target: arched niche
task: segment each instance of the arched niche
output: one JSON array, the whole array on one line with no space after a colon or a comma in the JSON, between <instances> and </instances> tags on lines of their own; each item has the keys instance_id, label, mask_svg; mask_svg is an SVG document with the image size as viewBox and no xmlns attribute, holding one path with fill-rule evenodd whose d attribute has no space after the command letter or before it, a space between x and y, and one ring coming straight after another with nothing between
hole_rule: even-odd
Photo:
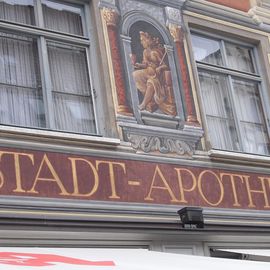
<instances>
[{"instance_id":1,"label":"arched niche","mask_svg":"<svg viewBox=\"0 0 270 270\"><path fill-rule=\"evenodd\" d=\"M142 12L134 12L127 13L123 18L121 26L121 35L120 35L122 43L125 62L125 69L126 69L128 89L129 93L127 93L130 98L129 104L133 109L135 117L138 123L143 124L159 126L163 126L167 119L168 127L176 128L179 127L179 123L184 119L184 115L182 99L178 74L175 59L174 46L169 31L155 19ZM159 106L155 110L145 109L140 109L144 95L138 88L138 85L134 76L135 70L134 62L142 63L144 49L140 41L140 33L141 31L149 34L151 37L159 40L160 45L166 53L161 58L161 62L168 66L167 72L170 78L166 80L166 88L169 80L170 84L170 92L175 104L175 113L168 113ZM134 54L136 59L134 61Z\"/></svg>"}]
</instances>

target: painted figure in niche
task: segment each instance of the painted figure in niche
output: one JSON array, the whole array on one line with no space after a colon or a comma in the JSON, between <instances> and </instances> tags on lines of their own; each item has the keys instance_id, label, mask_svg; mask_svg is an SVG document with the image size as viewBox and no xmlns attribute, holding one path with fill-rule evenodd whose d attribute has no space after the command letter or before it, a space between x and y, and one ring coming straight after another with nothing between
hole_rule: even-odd
<instances>
[{"instance_id":1,"label":"painted figure in niche","mask_svg":"<svg viewBox=\"0 0 270 270\"><path fill-rule=\"evenodd\" d=\"M150 112L158 111L168 115L175 116L176 114L176 107L174 99L172 84L171 74L169 66L167 62L167 51L166 49L158 37L153 36L147 32L139 31L140 42L143 48L142 59L141 63L137 62L137 54L132 54L131 58L135 71L133 72L133 76L136 86L142 97L139 106L139 110L146 110Z\"/></svg>"}]
</instances>

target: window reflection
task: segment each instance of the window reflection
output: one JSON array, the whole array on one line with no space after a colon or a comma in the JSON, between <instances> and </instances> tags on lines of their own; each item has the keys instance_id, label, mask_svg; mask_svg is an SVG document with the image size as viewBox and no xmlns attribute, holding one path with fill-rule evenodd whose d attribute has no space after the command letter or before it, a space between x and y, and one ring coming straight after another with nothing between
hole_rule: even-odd
<instances>
[{"instance_id":1,"label":"window reflection","mask_svg":"<svg viewBox=\"0 0 270 270\"><path fill-rule=\"evenodd\" d=\"M246 72L254 73L255 72L252 61L250 49L246 48L245 47L229 43L225 43L226 53L228 62L228 66L231 68Z\"/></svg>"},{"instance_id":2,"label":"window reflection","mask_svg":"<svg viewBox=\"0 0 270 270\"><path fill-rule=\"evenodd\" d=\"M211 64L217 65L221 65L223 64L222 59L220 47L220 43L219 42L215 40L211 40L200 36L194 35L192 35L192 39L193 49L196 62L197 61L205 62Z\"/></svg>"}]
</instances>

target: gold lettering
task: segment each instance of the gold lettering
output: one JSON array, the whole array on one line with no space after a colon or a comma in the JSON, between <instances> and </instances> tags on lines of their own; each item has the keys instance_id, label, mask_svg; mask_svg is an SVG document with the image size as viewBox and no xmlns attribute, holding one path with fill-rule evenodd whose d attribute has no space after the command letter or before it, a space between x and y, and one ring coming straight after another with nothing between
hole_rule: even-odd
<instances>
[{"instance_id":1,"label":"gold lettering","mask_svg":"<svg viewBox=\"0 0 270 270\"><path fill-rule=\"evenodd\" d=\"M108 164L109 168L109 172L110 180L111 189L112 193L110 197L109 195L109 198L115 199L119 199L121 198L117 195L116 188L116 183L114 169L114 165L116 166L120 166L123 170L126 175L126 170L125 163L117 162L106 161L102 160L97 160L96 163L97 170L99 169L99 165L102 164Z\"/></svg>"},{"instance_id":2,"label":"gold lettering","mask_svg":"<svg viewBox=\"0 0 270 270\"><path fill-rule=\"evenodd\" d=\"M248 208L249 207L254 208L256 207L254 203L253 204L252 193L264 194L263 195L265 201L265 205L264 208L270 208L267 192L267 189L265 184L265 180L266 180L270 181L270 178L260 177L257 178L260 180L262 188L262 190L257 190L251 189L249 181L250 176L246 176L245 179L246 186L248 194L249 202Z\"/></svg>"},{"instance_id":3,"label":"gold lettering","mask_svg":"<svg viewBox=\"0 0 270 270\"><path fill-rule=\"evenodd\" d=\"M13 190L13 192L19 192L24 193L27 191L22 188L21 170L20 161L20 157L28 157L31 161L34 166L34 158L33 154L20 153L14 152L9 152L1 151L0 154L0 161L2 156L3 155L7 154L9 155L13 155L14 159L15 172L16 184L16 189ZM3 176L1 176L1 182L3 186L2 180L3 182Z\"/></svg>"},{"instance_id":4,"label":"gold lettering","mask_svg":"<svg viewBox=\"0 0 270 270\"><path fill-rule=\"evenodd\" d=\"M202 197L209 205L214 206L218 206L222 201L224 197L224 188L222 183L217 174L212 171L208 170L205 170L201 172L198 178L198 188L200 193ZM220 195L219 199L216 203L214 202L210 202L205 196L202 189L202 178L206 173L211 174L217 179L220 189Z\"/></svg>"},{"instance_id":5,"label":"gold lettering","mask_svg":"<svg viewBox=\"0 0 270 270\"><path fill-rule=\"evenodd\" d=\"M236 186L235 181L236 183L236 178L240 179L243 184L244 180L244 177L247 177L244 175L233 174L225 173L221 173L220 176L221 180L223 180L223 176L229 176L230 181L231 183L233 194L234 199L234 203L233 206L239 207L242 205L239 203L237 191L236 189Z\"/></svg>"},{"instance_id":6,"label":"gold lettering","mask_svg":"<svg viewBox=\"0 0 270 270\"><path fill-rule=\"evenodd\" d=\"M0 189L1 189L4 183L4 176L2 172L0 172Z\"/></svg>"},{"instance_id":7,"label":"gold lettering","mask_svg":"<svg viewBox=\"0 0 270 270\"><path fill-rule=\"evenodd\" d=\"M180 198L181 198L179 202L184 203L188 203L188 202L185 198L185 192L191 192L195 189L197 184L195 175L189 170L184 168L174 168L177 172L179 186L180 194ZM191 176L192 180L192 184L190 188L185 188L184 186L182 177L181 172L185 172L189 174Z\"/></svg>"},{"instance_id":8,"label":"gold lettering","mask_svg":"<svg viewBox=\"0 0 270 270\"><path fill-rule=\"evenodd\" d=\"M81 158L68 158L71 162L73 179L74 191L71 195L76 196L82 196L89 197L93 195L97 190L99 185L99 178L98 173L94 165L89 161L85 159ZM83 193L79 193L78 180L77 168L76 163L77 161L86 162L89 166L90 167L94 177L94 184L90 192L82 194Z\"/></svg>"},{"instance_id":9,"label":"gold lettering","mask_svg":"<svg viewBox=\"0 0 270 270\"><path fill-rule=\"evenodd\" d=\"M34 183L31 190L28 191L28 193L37 193L39 192L35 190L36 185L38 182L39 181L44 181L55 182L58 186L61 191L62 192L58 194L61 195L70 195L66 190L63 185L60 179L52 165L46 154L45 154L43 158L41 163L34 181ZM53 177L54 178L44 178L40 177L40 173L45 163L47 167L48 167Z\"/></svg>"},{"instance_id":10,"label":"gold lettering","mask_svg":"<svg viewBox=\"0 0 270 270\"><path fill-rule=\"evenodd\" d=\"M152 190L155 189L166 190L169 194L171 198L171 202L179 202L170 187L160 169L158 165L157 165L155 170L151 185L150 190L148 194L145 198L145 200L149 201L153 201L154 200L151 196ZM162 181L164 185L165 186L161 186L155 185L154 184L157 174Z\"/></svg>"}]
</instances>

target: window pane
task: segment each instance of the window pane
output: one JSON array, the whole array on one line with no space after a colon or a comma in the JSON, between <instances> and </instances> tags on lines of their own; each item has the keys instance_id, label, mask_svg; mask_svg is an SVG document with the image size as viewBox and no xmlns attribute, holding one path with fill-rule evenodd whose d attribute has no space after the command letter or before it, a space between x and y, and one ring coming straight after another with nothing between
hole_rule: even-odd
<instances>
[{"instance_id":1,"label":"window pane","mask_svg":"<svg viewBox=\"0 0 270 270\"><path fill-rule=\"evenodd\" d=\"M192 41L194 56L196 61L199 61L211 64L218 65L223 65L223 64L220 47L220 42L203 37L195 35L191 36Z\"/></svg>"},{"instance_id":2,"label":"window pane","mask_svg":"<svg viewBox=\"0 0 270 270\"><path fill-rule=\"evenodd\" d=\"M218 149L235 150L239 150L239 144L236 131L230 99L228 95L228 88L226 78L225 76L203 71L199 71L199 76L201 89L205 112L207 120L208 130L211 143L213 147Z\"/></svg>"},{"instance_id":3,"label":"window pane","mask_svg":"<svg viewBox=\"0 0 270 270\"><path fill-rule=\"evenodd\" d=\"M259 94L259 91L257 83L249 81L245 81L237 79L233 79L233 86L235 91L237 107L237 112L240 122L242 130L243 135L242 136L244 151L251 153L264 154L269 154L269 140L267 135L265 122L264 120L262 106Z\"/></svg>"},{"instance_id":4,"label":"window pane","mask_svg":"<svg viewBox=\"0 0 270 270\"><path fill-rule=\"evenodd\" d=\"M44 110L41 92L41 88L39 68L37 53L37 47L36 40L11 34L7 34L1 33L0 37L0 123L26 126L39 127L44 127L45 123Z\"/></svg>"},{"instance_id":5,"label":"window pane","mask_svg":"<svg viewBox=\"0 0 270 270\"><path fill-rule=\"evenodd\" d=\"M25 88L13 86L5 86L0 83L0 97L1 99L0 120L2 124L14 125L28 127L45 127L45 117L43 107L43 102L42 98L41 91L34 90L29 88Z\"/></svg>"},{"instance_id":6,"label":"window pane","mask_svg":"<svg viewBox=\"0 0 270 270\"><path fill-rule=\"evenodd\" d=\"M229 67L241 71L253 73L255 72L251 56L251 50L242 46L237 45L229 43L225 43L226 53Z\"/></svg>"},{"instance_id":7,"label":"window pane","mask_svg":"<svg viewBox=\"0 0 270 270\"><path fill-rule=\"evenodd\" d=\"M20 23L33 25L35 24L34 13L33 4L33 0L0 0L0 19L12 21Z\"/></svg>"},{"instance_id":8,"label":"window pane","mask_svg":"<svg viewBox=\"0 0 270 270\"><path fill-rule=\"evenodd\" d=\"M86 97L76 96L66 94L58 93L54 93L53 96L55 117L56 129L61 130L71 131L81 133L96 133L95 128L95 122L93 114L90 109L91 107L91 101L90 97Z\"/></svg>"},{"instance_id":9,"label":"window pane","mask_svg":"<svg viewBox=\"0 0 270 270\"><path fill-rule=\"evenodd\" d=\"M244 152L258 154L264 155L268 155L269 153L269 142L268 138L267 133L264 126L263 125L253 124L254 123L241 122L241 126L243 133L243 142Z\"/></svg>"},{"instance_id":10,"label":"window pane","mask_svg":"<svg viewBox=\"0 0 270 270\"><path fill-rule=\"evenodd\" d=\"M58 3L46 0L42 0L44 23L46 28L77 35L83 35L82 21L81 14L82 11L80 7L63 4Z\"/></svg>"},{"instance_id":11,"label":"window pane","mask_svg":"<svg viewBox=\"0 0 270 270\"><path fill-rule=\"evenodd\" d=\"M54 111L56 122L56 129L65 130L83 133L96 133L95 124L89 76L87 65L86 54L85 49L49 42L48 45L48 51L50 68L53 87Z\"/></svg>"},{"instance_id":12,"label":"window pane","mask_svg":"<svg viewBox=\"0 0 270 270\"><path fill-rule=\"evenodd\" d=\"M238 106L236 108L238 116L239 117L241 121L246 121L256 123L264 123L263 116L262 106L259 93L258 85L256 82L240 80L241 79L233 79L233 86L235 91L236 97L236 101Z\"/></svg>"}]
</instances>

